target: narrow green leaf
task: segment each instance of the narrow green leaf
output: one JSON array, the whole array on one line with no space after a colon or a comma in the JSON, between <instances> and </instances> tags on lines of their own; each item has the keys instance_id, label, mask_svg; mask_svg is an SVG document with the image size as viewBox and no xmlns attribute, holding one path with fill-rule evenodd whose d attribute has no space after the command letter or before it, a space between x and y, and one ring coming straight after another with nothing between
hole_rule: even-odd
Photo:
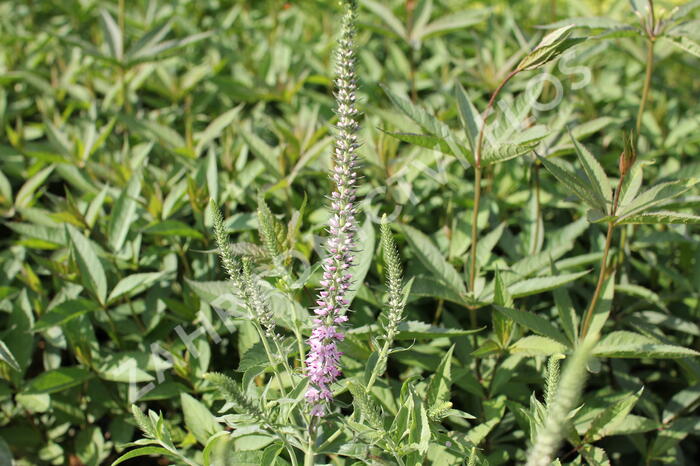
<instances>
[{"instance_id":1,"label":"narrow green leaf","mask_svg":"<svg viewBox=\"0 0 700 466\"><path fill-rule=\"evenodd\" d=\"M578 157L590 182L597 199L601 206L606 207L612 203L612 189L607 176L603 168L593 155L586 147L581 144L569 133ZM608 212L607 207L602 210Z\"/></svg>"},{"instance_id":2,"label":"narrow green leaf","mask_svg":"<svg viewBox=\"0 0 700 466\"><path fill-rule=\"evenodd\" d=\"M682 358L686 357L699 356L700 353L694 350L679 346L661 343L654 339L637 333L626 331L615 331L602 338L594 348L593 355L599 357L630 358Z\"/></svg>"},{"instance_id":3,"label":"narrow green leaf","mask_svg":"<svg viewBox=\"0 0 700 466\"><path fill-rule=\"evenodd\" d=\"M426 267L440 280L458 294L462 295L466 295L466 287L459 273L444 258L442 254L428 237L418 230L407 225L402 225L401 228L405 237L411 246L415 254L421 262Z\"/></svg>"},{"instance_id":4,"label":"narrow green leaf","mask_svg":"<svg viewBox=\"0 0 700 466\"><path fill-rule=\"evenodd\" d=\"M700 224L700 216L691 214L667 211L656 211L654 212L647 212L636 215L630 215L616 222L616 225L633 224Z\"/></svg>"},{"instance_id":5,"label":"narrow green leaf","mask_svg":"<svg viewBox=\"0 0 700 466\"><path fill-rule=\"evenodd\" d=\"M470 147L473 153L476 151L475 146L480 128L483 123L481 116L476 109L469 98L461 83L457 82L455 86L455 96L456 98L461 122L467 136Z\"/></svg>"},{"instance_id":6,"label":"narrow green leaf","mask_svg":"<svg viewBox=\"0 0 700 466\"><path fill-rule=\"evenodd\" d=\"M539 160L551 174L591 208L597 208L602 211L606 211L606 206L600 202L598 198L594 192L590 187L588 182L583 180L575 173L561 160L554 158L544 158L540 157Z\"/></svg>"},{"instance_id":7,"label":"narrow green leaf","mask_svg":"<svg viewBox=\"0 0 700 466\"><path fill-rule=\"evenodd\" d=\"M121 61L123 57L123 37L120 29L108 11L103 8L100 12L100 20L105 40L108 45L111 56L118 61Z\"/></svg>"},{"instance_id":8,"label":"narrow green leaf","mask_svg":"<svg viewBox=\"0 0 700 466\"><path fill-rule=\"evenodd\" d=\"M97 298L101 304L105 304L107 291L107 282L105 273L102 264L92 243L81 232L71 225L66 225L66 230L70 239L74 256L80 272L80 277L84 284Z\"/></svg>"},{"instance_id":9,"label":"narrow green leaf","mask_svg":"<svg viewBox=\"0 0 700 466\"><path fill-rule=\"evenodd\" d=\"M592 443L597 441L608 435L620 424L629 413L637 402L643 391L643 386L639 391L630 394L621 401L614 403L609 406L595 418L585 435L586 442Z\"/></svg>"},{"instance_id":10,"label":"narrow green leaf","mask_svg":"<svg viewBox=\"0 0 700 466\"><path fill-rule=\"evenodd\" d=\"M115 466L124 462L130 459L143 456L150 456L154 455L161 456L165 456L173 458L178 458L165 448L153 446L146 446L148 447L143 447L132 450L119 457L116 461L113 462L111 466Z\"/></svg>"},{"instance_id":11,"label":"narrow green leaf","mask_svg":"<svg viewBox=\"0 0 700 466\"><path fill-rule=\"evenodd\" d=\"M62 367L62 368L44 372L30 381L28 383L24 391L29 394L39 394L44 393L49 394L65 390L72 387L79 385L93 377L89 371L80 367Z\"/></svg>"},{"instance_id":12,"label":"narrow green leaf","mask_svg":"<svg viewBox=\"0 0 700 466\"><path fill-rule=\"evenodd\" d=\"M521 311L500 306L494 306L497 311L507 317L526 328L538 334L549 338L566 346L570 344L566 337L548 321L542 317L527 311Z\"/></svg>"},{"instance_id":13,"label":"narrow green leaf","mask_svg":"<svg viewBox=\"0 0 700 466\"><path fill-rule=\"evenodd\" d=\"M19 364L12 353L6 345L1 339L0 341L0 359L6 363L12 368L17 371L21 370Z\"/></svg>"},{"instance_id":14,"label":"narrow green leaf","mask_svg":"<svg viewBox=\"0 0 700 466\"><path fill-rule=\"evenodd\" d=\"M35 174L24 183L15 196L15 206L18 208L22 208L30 206L36 191L39 187L43 185L46 180L53 170L55 166L51 165Z\"/></svg>"},{"instance_id":15,"label":"narrow green leaf","mask_svg":"<svg viewBox=\"0 0 700 466\"><path fill-rule=\"evenodd\" d=\"M55 326L60 326L84 314L94 311L99 307L97 303L91 300L80 298L68 300L57 305L41 316L34 326L33 331L38 332L43 331Z\"/></svg>"},{"instance_id":16,"label":"narrow green leaf","mask_svg":"<svg viewBox=\"0 0 700 466\"><path fill-rule=\"evenodd\" d=\"M129 181L126 187L121 193L115 203L109 218L108 233L109 231L109 242L111 247L114 252L120 251L127 237L130 228L134 221L134 218L138 204L138 199L141 189L141 181L139 175L133 175Z\"/></svg>"}]
</instances>

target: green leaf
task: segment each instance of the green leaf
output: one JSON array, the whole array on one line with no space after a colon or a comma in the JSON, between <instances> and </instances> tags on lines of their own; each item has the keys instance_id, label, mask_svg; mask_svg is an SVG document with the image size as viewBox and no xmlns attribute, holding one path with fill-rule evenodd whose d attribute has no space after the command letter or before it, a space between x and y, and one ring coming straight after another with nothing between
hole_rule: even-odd
<instances>
[{"instance_id":1,"label":"green leaf","mask_svg":"<svg viewBox=\"0 0 700 466\"><path fill-rule=\"evenodd\" d=\"M408 40L408 37L405 28L398 18L393 14L389 8L381 3L371 0L361 0L362 5L381 18L394 34L403 39Z\"/></svg>"},{"instance_id":2,"label":"green leaf","mask_svg":"<svg viewBox=\"0 0 700 466\"><path fill-rule=\"evenodd\" d=\"M203 132L199 134L197 144L195 150L195 154L199 157L206 146L213 140L221 135L223 131L235 121L243 107L242 104L225 112L212 121Z\"/></svg>"},{"instance_id":3,"label":"green leaf","mask_svg":"<svg viewBox=\"0 0 700 466\"><path fill-rule=\"evenodd\" d=\"M51 165L35 174L24 183L15 196L15 206L18 208L22 208L30 206L35 194L36 190L43 185L46 180L53 170L55 166Z\"/></svg>"},{"instance_id":4,"label":"green leaf","mask_svg":"<svg viewBox=\"0 0 700 466\"><path fill-rule=\"evenodd\" d=\"M218 432L223 431L223 427L219 424L206 406L188 394L182 393L180 398L186 426L193 434L199 443L206 447L207 442L210 437Z\"/></svg>"},{"instance_id":5,"label":"green leaf","mask_svg":"<svg viewBox=\"0 0 700 466\"><path fill-rule=\"evenodd\" d=\"M540 335L547 337L560 343L563 345L568 346L569 342L566 337L547 320L535 314L525 311L520 311L500 306L494 306L497 311L507 317L526 328Z\"/></svg>"},{"instance_id":6,"label":"green leaf","mask_svg":"<svg viewBox=\"0 0 700 466\"><path fill-rule=\"evenodd\" d=\"M428 237L418 230L407 225L402 225L401 229L415 254L424 266L430 270L440 280L454 291L460 295L466 295L466 287L459 273L444 258L442 254Z\"/></svg>"},{"instance_id":7,"label":"green leaf","mask_svg":"<svg viewBox=\"0 0 700 466\"><path fill-rule=\"evenodd\" d=\"M528 153L534 149L535 144L531 143L525 144L500 144L495 147L487 147L483 154L482 161L483 165L485 166L506 161Z\"/></svg>"},{"instance_id":8,"label":"green leaf","mask_svg":"<svg viewBox=\"0 0 700 466\"><path fill-rule=\"evenodd\" d=\"M71 225L65 227L71 242L74 257L79 268L80 277L87 289L91 291L97 298L101 304L105 304L106 300L107 286L106 276L100 260L92 244L81 232Z\"/></svg>"},{"instance_id":9,"label":"green leaf","mask_svg":"<svg viewBox=\"0 0 700 466\"><path fill-rule=\"evenodd\" d=\"M569 133L578 157L589 180L600 206L604 212L608 211L607 206L612 203L612 189L607 176L603 168L590 151L576 140L571 133Z\"/></svg>"},{"instance_id":10,"label":"green leaf","mask_svg":"<svg viewBox=\"0 0 700 466\"><path fill-rule=\"evenodd\" d=\"M44 393L49 394L65 390L72 387L79 385L93 377L89 371L80 367L61 367L63 368L47 371L41 374L28 382L24 392L30 394L40 394Z\"/></svg>"},{"instance_id":11,"label":"green leaf","mask_svg":"<svg viewBox=\"0 0 700 466\"><path fill-rule=\"evenodd\" d=\"M384 131L384 133L399 140L400 141L432 150L441 152L445 154L457 156L453 151L449 144L444 140L436 136L421 134L401 132L392 132ZM461 144L456 146L462 148Z\"/></svg>"},{"instance_id":12,"label":"green leaf","mask_svg":"<svg viewBox=\"0 0 700 466\"><path fill-rule=\"evenodd\" d=\"M456 97L461 122L467 136L470 147L473 153L476 151L476 143L479 131L483 122L480 115L469 98L461 83L457 82L455 86L455 99Z\"/></svg>"},{"instance_id":13,"label":"green leaf","mask_svg":"<svg viewBox=\"0 0 700 466\"><path fill-rule=\"evenodd\" d=\"M166 221L159 222L146 228L143 232L147 234L151 234L161 236L166 236L187 237L197 239L203 239L204 237L201 232L192 228L185 223L175 220L164 220Z\"/></svg>"},{"instance_id":14,"label":"green leaf","mask_svg":"<svg viewBox=\"0 0 700 466\"><path fill-rule=\"evenodd\" d=\"M115 203L109 218L109 224L108 228L109 236L109 244L114 252L120 251L125 241L130 228L134 220L134 217L138 203L138 198L141 188L141 183L140 176L134 174L131 178L125 189L121 193L119 197Z\"/></svg>"},{"instance_id":15,"label":"green leaf","mask_svg":"<svg viewBox=\"0 0 700 466\"><path fill-rule=\"evenodd\" d=\"M510 346L509 351L514 354L522 354L528 356L549 356L559 354L565 354L568 350L567 346L549 338L536 335L529 335L518 340Z\"/></svg>"},{"instance_id":16,"label":"green leaf","mask_svg":"<svg viewBox=\"0 0 700 466\"><path fill-rule=\"evenodd\" d=\"M397 108L422 128L430 134L443 140L454 154L460 159L467 162L473 166L473 155L469 152L465 152L463 148L454 139L448 126L444 123L428 113L424 110L416 106L407 99L395 94L387 86L381 86L393 104Z\"/></svg>"},{"instance_id":17,"label":"green leaf","mask_svg":"<svg viewBox=\"0 0 700 466\"><path fill-rule=\"evenodd\" d=\"M145 273L138 273L127 276L120 280L111 292L107 300L111 302L120 297L127 294L131 296L144 290L160 279L166 272L147 272Z\"/></svg>"},{"instance_id":18,"label":"green leaf","mask_svg":"<svg viewBox=\"0 0 700 466\"><path fill-rule=\"evenodd\" d=\"M700 43L693 40L688 37L684 36L673 37L668 35L664 35L660 37L663 42L669 43L682 50L689 53L694 56L700 58Z\"/></svg>"},{"instance_id":19,"label":"green leaf","mask_svg":"<svg viewBox=\"0 0 700 466\"><path fill-rule=\"evenodd\" d=\"M451 365L452 357L455 346L454 343L447 352L441 359L440 363L436 369L428 385L426 396L426 401L428 405L428 409L435 409L439 404L451 401L451 387L452 383L451 370Z\"/></svg>"},{"instance_id":20,"label":"green leaf","mask_svg":"<svg viewBox=\"0 0 700 466\"><path fill-rule=\"evenodd\" d=\"M467 335L481 331L482 329L469 330L438 327L422 322L416 321L408 321L399 323L395 340L432 339L442 337L455 337ZM381 326L377 324L371 324L355 328L348 331L349 334L359 338L368 338L372 335L376 334L382 330Z\"/></svg>"},{"instance_id":21,"label":"green leaf","mask_svg":"<svg viewBox=\"0 0 700 466\"><path fill-rule=\"evenodd\" d=\"M589 270L575 273L563 274L554 276L542 277L537 277L520 281L508 286L508 291L514 298L518 298L541 293L555 289L572 282L589 273Z\"/></svg>"},{"instance_id":22,"label":"green leaf","mask_svg":"<svg viewBox=\"0 0 700 466\"><path fill-rule=\"evenodd\" d=\"M103 8L100 12L100 22L103 32L105 41L108 45L111 57L119 61L121 61L123 57L123 37L120 29L108 11Z\"/></svg>"},{"instance_id":23,"label":"green leaf","mask_svg":"<svg viewBox=\"0 0 700 466\"><path fill-rule=\"evenodd\" d=\"M536 69L557 58L564 51L582 41L584 39L573 39L569 38L573 25L568 25L559 28L545 36L535 48L535 49L523 58L517 67L518 71L531 70Z\"/></svg>"},{"instance_id":24,"label":"green leaf","mask_svg":"<svg viewBox=\"0 0 700 466\"><path fill-rule=\"evenodd\" d=\"M0 341L0 359L6 363L12 368L17 371L21 370L19 364L12 353L6 345L1 339Z\"/></svg>"},{"instance_id":25,"label":"green leaf","mask_svg":"<svg viewBox=\"0 0 700 466\"><path fill-rule=\"evenodd\" d=\"M618 214L618 223L630 216L640 214L649 209L665 201L676 197L688 191L700 181L700 179L694 178L686 180L681 180L664 183L655 186L647 190L640 194L626 205L621 205Z\"/></svg>"},{"instance_id":26,"label":"green leaf","mask_svg":"<svg viewBox=\"0 0 700 466\"><path fill-rule=\"evenodd\" d=\"M143 447L132 450L126 453L113 462L111 466L115 466L127 460L138 457L155 455L162 456L167 456L173 458L177 458L177 456L172 454L172 453L164 448L160 447L152 446L146 446L148 447Z\"/></svg>"},{"instance_id":27,"label":"green leaf","mask_svg":"<svg viewBox=\"0 0 700 466\"><path fill-rule=\"evenodd\" d=\"M349 271L353 277L354 285L346 292L345 299L352 303L357 292L362 285L374 257L375 242L375 233L372 220L368 217L357 233L358 240L361 245L361 250L355 256L355 260L353 265Z\"/></svg>"},{"instance_id":28,"label":"green leaf","mask_svg":"<svg viewBox=\"0 0 700 466\"><path fill-rule=\"evenodd\" d=\"M591 443L595 442L610 434L624 419L632 409L643 392L643 387L639 391L630 394L621 401L614 403L609 406L595 418L585 435L586 442Z\"/></svg>"},{"instance_id":29,"label":"green leaf","mask_svg":"<svg viewBox=\"0 0 700 466\"><path fill-rule=\"evenodd\" d=\"M700 355L697 351L679 346L661 343L654 339L637 333L626 331L614 331L601 339L595 347L592 354L597 357L628 358L680 358L696 356Z\"/></svg>"},{"instance_id":30,"label":"green leaf","mask_svg":"<svg viewBox=\"0 0 700 466\"><path fill-rule=\"evenodd\" d=\"M663 412L662 423L667 424L694 405L700 400L700 384L696 384L675 394L668 402Z\"/></svg>"},{"instance_id":31,"label":"green leaf","mask_svg":"<svg viewBox=\"0 0 700 466\"><path fill-rule=\"evenodd\" d=\"M435 37L453 31L462 30L470 26L481 22L488 17L489 10L483 9L481 10L471 9L466 10L446 15L439 18L427 25L416 34L419 40L424 40L431 37Z\"/></svg>"},{"instance_id":32,"label":"green leaf","mask_svg":"<svg viewBox=\"0 0 700 466\"><path fill-rule=\"evenodd\" d=\"M582 179L575 173L561 160L554 158L546 158L540 157L539 160L552 175L563 184L579 198L592 208L597 208L604 212L606 206L600 202L594 191L590 188L589 183Z\"/></svg>"},{"instance_id":33,"label":"green leaf","mask_svg":"<svg viewBox=\"0 0 700 466\"><path fill-rule=\"evenodd\" d=\"M700 224L700 216L690 214L667 211L658 211L654 212L647 212L640 214L627 216L621 220L617 220L616 225L633 224Z\"/></svg>"},{"instance_id":34,"label":"green leaf","mask_svg":"<svg viewBox=\"0 0 700 466\"><path fill-rule=\"evenodd\" d=\"M93 311L99 308L98 304L93 301L81 298L65 301L57 305L41 316L32 329L36 332L44 331L55 326L60 326L82 315Z\"/></svg>"}]
</instances>

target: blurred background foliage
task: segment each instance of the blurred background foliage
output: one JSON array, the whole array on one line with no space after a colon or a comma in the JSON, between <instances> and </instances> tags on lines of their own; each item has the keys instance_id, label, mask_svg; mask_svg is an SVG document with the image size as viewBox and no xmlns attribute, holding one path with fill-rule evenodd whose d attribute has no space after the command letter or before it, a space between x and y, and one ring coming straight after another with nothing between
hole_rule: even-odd
<instances>
[{"instance_id":1,"label":"blurred background foliage","mask_svg":"<svg viewBox=\"0 0 700 466\"><path fill-rule=\"evenodd\" d=\"M188 1L29 0L0 2L0 341L0 464L11 455L23 464L108 464L136 436L128 399L130 381L142 385L156 378L157 361L150 356L154 342L176 356L162 383L140 400L163 412L180 446L196 448L197 441L180 414L181 393L202 395L202 373L235 369L256 338L243 322L228 334L213 313L205 293L193 283L222 279L213 250L209 198L224 206L228 228L243 254L259 257L259 272L277 287L290 287L256 245L258 197L263 196L278 219L284 246L298 257L289 266L295 279L304 278L304 262L317 263L318 236L323 234L333 120L332 61L339 8L328 0ZM467 168L435 152L400 142L384 132L411 129L413 124L393 108L379 84L409 96L454 128L459 117L452 96L454 82L460 82L480 109L503 77L542 36L541 26L572 17L602 16L635 26L639 21L627 1L368 1L362 2L359 32L360 105L363 112L363 194L372 201L364 207L369 216L396 212L396 224L407 224L429 235L447 260L461 272L466 264L472 186ZM567 66L548 69L562 85L563 100L553 109L529 117L550 128L540 155L568 156L573 148L564 135L569 125L613 174L623 145L621 129L634 127L643 81L646 49L643 36L585 40ZM486 268L493 271L559 241L568 242L569 271L590 270L599 261L603 232L596 226L587 229L583 210L528 156L488 171L480 225L488 231L504 223ZM640 227L627 245L630 258L621 271L611 327L641 329L690 347L698 348L700 253L697 229L674 227ZM647 386L640 407L650 427L604 445L614 462L691 464L700 452L685 436L698 434L700 422L656 441L667 400L684 389L695 388L681 410L697 410L700 367L694 362L619 360L600 364L585 395L591 400L614 398L614 390L643 381ZM640 158L652 162L649 179L700 176L697 98L700 92L699 58L667 43L657 43L651 91L641 130ZM488 356L482 366L484 379L472 374L473 352L489 336L486 329L476 341L459 344L455 353L461 365L453 396L460 408L484 419L484 403L504 395L510 404L494 408L502 422L490 427L484 451L494 465L523 458L526 446L517 406L527 404L532 390L541 390L541 359L515 360L494 384ZM419 279L409 306L409 318L450 328L472 328L465 309ZM445 337L418 340L412 349L393 358L390 375L398 381L434 368L451 343ZM359 287L350 326L372 323L381 308L382 262L377 261ZM201 310L226 337L220 344L198 337L196 357L175 333L178 325L192 333ZM350 339L345 349L347 373L359 371L368 352L365 341ZM412 248L399 234L408 277L430 275ZM549 295L517 300L519 307L547 313L554 305ZM594 284L593 273L569 289L579 310ZM310 283L292 288L301 308L309 306L318 274L312 270ZM508 86L501 100L512 102L535 74L525 73ZM668 15L679 2L659 1L657 15ZM686 35L700 41L698 19L691 19ZM557 87L545 82L542 101L556 98ZM684 200L684 208L697 208L697 190ZM489 313L478 313L477 327L490 325ZM539 199L532 196L534 183L542 183Z\"/></svg>"}]
</instances>

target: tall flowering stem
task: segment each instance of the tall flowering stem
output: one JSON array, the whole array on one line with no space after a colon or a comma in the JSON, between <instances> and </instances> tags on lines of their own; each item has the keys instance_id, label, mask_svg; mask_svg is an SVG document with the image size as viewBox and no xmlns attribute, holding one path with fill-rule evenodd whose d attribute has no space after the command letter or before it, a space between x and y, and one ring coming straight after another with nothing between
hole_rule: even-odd
<instances>
[{"instance_id":1,"label":"tall flowering stem","mask_svg":"<svg viewBox=\"0 0 700 466\"><path fill-rule=\"evenodd\" d=\"M331 196L331 217L328 223L328 238L325 244L326 256L323 261L323 278L317 298L312 333L308 341L310 348L305 364L310 383L306 396L312 416L324 416L328 404L332 399L331 384L335 382L341 373L339 361L341 355L336 344L343 340L342 324L347 321L346 313L349 305L346 295L352 281L350 270L354 260L355 236L357 230L356 211L357 152L358 146L357 132L359 127L355 93L357 85L355 70L355 55L354 46L357 0L343 0L346 10L342 23L342 30L336 53L336 94L337 132L333 154L333 168L330 175L336 187Z\"/></svg>"}]
</instances>

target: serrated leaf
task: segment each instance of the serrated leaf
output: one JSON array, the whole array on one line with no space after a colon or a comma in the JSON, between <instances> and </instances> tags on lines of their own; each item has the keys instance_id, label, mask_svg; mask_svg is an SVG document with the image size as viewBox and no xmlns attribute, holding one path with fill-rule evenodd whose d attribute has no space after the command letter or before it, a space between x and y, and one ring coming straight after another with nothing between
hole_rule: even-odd
<instances>
[{"instance_id":1,"label":"serrated leaf","mask_svg":"<svg viewBox=\"0 0 700 466\"><path fill-rule=\"evenodd\" d=\"M448 126L444 123L433 116L423 109L416 106L407 99L394 93L387 86L382 86L384 91L392 102L392 104L424 130L430 134L441 139L449 147L453 154L463 161L467 161L471 165L473 165L473 154L464 150L454 139Z\"/></svg>"},{"instance_id":2,"label":"serrated leaf","mask_svg":"<svg viewBox=\"0 0 700 466\"><path fill-rule=\"evenodd\" d=\"M640 214L665 201L679 196L688 191L700 181L700 179L694 178L686 180L681 180L664 183L655 186L645 191L634 198L629 204L620 206L618 213L618 223L630 216Z\"/></svg>"},{"instance_id":3,"label":"serrated leaf","mask_svg":"<svg viewBox=\"0 0 700 466\"><path fill-rule=\"evenodd\" d=\"M566 25L555 30L545 36L535 48L534 50L524 57L517 67L518 70L533 70L538 68L553 60L563 53L564 51L582 41L584 39L573 39L569 38L573 25Z\"/></svg>"},{"instance_id":4,"label":"serrated leaf","mask_svg":"<svg viewBox=\"0 0 700 466\"><path fill-rule=\"evenodd\" d=\"M559 354L564 354L568 349L566 346L550 338L536 335L529 335L518 340L509 347L509 351L514 354L520 354L528 356L549 356Z\"/></svg>"},{"instance_id":5,"label":"serrated leaf","mask_svg":"<svg viewBox=\"0 0 700 466\"><path fill-rule=\"evenodd\" d=\"M634 224L700 224L700 216L696 215L667 211L657 211L655 212L647 212L637 215L631 215L617 221L615 225Z\"/></svg>"},{"instance_id":6,"label":"serrated leaf","mask_svg":"<svg viewBox=\"0 0 700 466\"><path fill-rule=\"evenodd\" d=\"M614 331L601 339L595 347L593 351L593 355L599 357L628 358L680 358L696 356L700 355L697 351L687 348L679 346L661 343L654 339L640 334L628 331Z\"/></svg>"},{"instance_id":7,"label":"serrated leaf","mask_svg":"<svg viewBox=\"0 0 700 466\"><path fill-rule=\"evenodd\" d=\"M578 157L590 182L599 204L604 212L608 212L607 206L612 203L612 189L607 176L603 168L590 151L576 140L570 132L571 138Z\"/></svg>"},{"instance_id":8,"label":"serrated leaf","mask_svg":"<svg viewBox=\"0 0 700 466\"><path fill-rule=\"evenodd\" d=\"M428 237L417 229L407 225L402 225L401 229L415 254L424 266L430 270L440 280L454 291L460 295L466 295L466 287L459 273L444 258L442 254Z\"/></svg>"},{"instance_id":9,"label":"serrated leaf","mask_svg":"<svg viewBox=\"0 0 700 466\"><path fill-rule=\"evenodd\" d=\"M673 37L668 35L664 35L660 37L664 42L669 43L682 50L696 57L700 58L700 43L693 40L688 37L684 36Z\"/></svg>"},{"instance_id":10,"label":"serrated leaf","mask_svg":"<svg viewBox=\"0 0 700 466\"><path fill-rule=\"evenodd\" d=\"M561 160L554 158L550 159L540 157L539 160L551 174L591 208L597 208L603 211L606 211L606 205L602 205L594 192L586 181L582 179L565 164Z\"/></svg>"},{"instance_id":11,"label":"serrated leaf","mask_svg":"<svg viewBox=\"0 0 700 466\"><path fill-rule=\"evenodd\" d=\"M143 447L132 450L119 457L116 461L113 462L111 466L115 466L124 462L130 459L143 456L150 456L154 455L161 456L165 456L173 458L177 458L172 453L164 448L160 447L152 446L146 446L148 447Z\"/></svg>"},{"instance_id":12,"label":"serrated leaf","mask_svg":"<svg viewBox=\"0 0 700 466\"><path fill-rule=\"evenodd\" d=\"M51 165L35 174L24 183L15 196L15 206L18 208L28 207L33 199L36 191L39 187L43 185L46 180L53 170L55 166Z\"/></svg>"},{"instance_id":13,"label":"serrated leaf","mask_svg":"<svg viewBox=\"0 0 700 466\"><path fill-rule=\"evenodd\" d=\"M455 337L467 335L481 331L482 329L471 330L450 328L437 327L423 322L415 321L406 321L399 323L395 340L431 339L442 337ZM371 335L376 334L382 330L381 326L377 324L371 324L349 330L348 334L352 335L359 338L369 338Z\"/></svg>"},{"instance_id":14,"label":"serrated leaf","mask_svg":"<svg viewBox=\"0 0 700 466\"><path fill-rule=\"evenodd\" d=\"M591 425L585 434L585 441L591 443L600 440L614 430L624 419L632 409L643 392L643 386L639 391L630 394L621 401L614 403L609 406L594 419Z\"/></svg>"},{"instance_id":15,"label":"serrated leaf","mask_svg":"<svg viewBox=\"0 0 700 466\"><path fill-rule=\"evenodd\" d=\"M452 383L451 370L451 362L455 345L452 345L445 355L441 359L428 385L426 396L426 401L428 405L428 409L434 409L440 402L447 402L451 400L450 391Z\"/></svg>"},{"instance_id":16,"label":"serrated leaf","mask_svg":"<svg viewBox=\"0 0 700 466\"><path fill-rule=\"evenodd\" d=\"M497 311L522 326L540 335L547 337L564 345L569 345L569 342L563 334L548 321L542 317L527 311L521 311L500 306L494 306Z\"/></svg>"}]
</instances>

